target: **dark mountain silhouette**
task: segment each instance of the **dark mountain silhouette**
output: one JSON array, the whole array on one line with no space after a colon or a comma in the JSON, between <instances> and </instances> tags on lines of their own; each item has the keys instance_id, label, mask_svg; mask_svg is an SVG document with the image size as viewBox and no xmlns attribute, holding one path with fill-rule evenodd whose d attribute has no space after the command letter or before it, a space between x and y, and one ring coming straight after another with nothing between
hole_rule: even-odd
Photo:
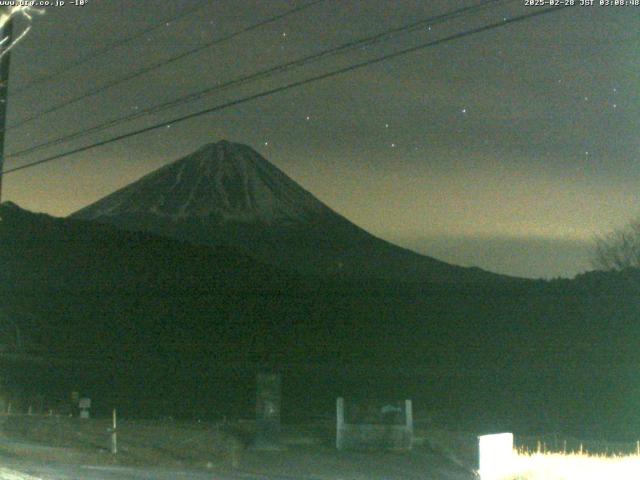
<instances>
[{"instance_id":1,"label":"dark mountain silhouette","mask_svg":"<svg viewBox=\"0 0 640 480\"><path fill-rule=\"evenodd\" d=\"M276 278L283 280L287 277L273 267L265 265L231 248L198 246L147 233L124 231L110 225L54 218L47 215L30 213L9 202L0 205L0 290L36 291L97 292L103 295L120 291L145 293L166 292L173 294L182 291L194 292L220 289L258 289L279 283Z\"/></svg>"},{"instance_id":2,"label":"dark mountain silhouette","mask_svg":"<svg viewBox=\"0 0 640 480\"><path fill-rule=\"evenodd\" d=\"M192 154L153 172L72 215L71 218L109 223L128 230L148 231L197 244L230 246L242 249L261 260L285 269L308 274L328 274L349 278L388 278L414 281L465 282L499 281L509 278L472 268L457 267L399 247L369 234L322 203L248 146L221 141L206 146Z\"/></svg>"},{"instance_id":3,"label":"dark mountain silhouette","mask_svg":"<svg viewBox=\"0 0 640 480\"><path fill-rule=\"evenodd\" d=\"M461 428L500 428L550 431L585 428L583 434L635 435L640 425L631 402L640 355L635 347L640 341L640 272L593 272L571 280L459 284L300 276L284 273L228 247L218 248L194 245L148 233L125 231L110 225L36 215L6 203L0 207L0 310L8 321L0 335L7 348L17 348L18 328L23 349L42 360L36 364L7 364L0 351L5 384L66 400L71 390L82 388L106 414L113 404L132 415L251 415L255 408L255 370L262 365L284 373L286 410L290 415L330 412L337 396L412 398L419 408L446 411L450 421Z\"/></svg>"}]
</instances>

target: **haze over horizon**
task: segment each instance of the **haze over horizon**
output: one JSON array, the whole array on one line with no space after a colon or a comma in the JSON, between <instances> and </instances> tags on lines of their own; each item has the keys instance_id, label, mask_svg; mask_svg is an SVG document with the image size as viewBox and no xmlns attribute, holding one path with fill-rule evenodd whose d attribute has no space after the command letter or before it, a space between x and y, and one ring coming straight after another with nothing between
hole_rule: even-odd
<instances>
[{"instance_id":1,"label":"haze over horizon","mask_svg":"<svg viewBox=\"0 0 640 480\"><path fill-rule=\"evenodd\" d=\"M451 263L524 277L569 277L589 269L589 247L593 236L624 224L639 210L638 115L638 19L625 8L592 7L571 8L427 49L294 90L285 92L4 177L4 198L31 210L64 217L159 167L223 138L249 145L326 204L375 236ZM11 91L104 45L175 16L191 6L190 2L121 1L76 8L52 8L34 20L33 29L12 54L9 109L9 126L40 111L134 71L287 10L304 2L247 0L206 6L135 43L62 75L42 88ZM327 1L192 56L7 133L8 153L160 103L214 84L391 28L475 3L401 0L388 9L388 2L351 0L344 2ZM242 88L231 90L76 141L21 158L7 158L5 169L95 141L328 70L530 11L521 4L505 3L482 12L407 34ZM64 41L68 23L74 24L74 42Z\"/></svg>"}]
</instances>

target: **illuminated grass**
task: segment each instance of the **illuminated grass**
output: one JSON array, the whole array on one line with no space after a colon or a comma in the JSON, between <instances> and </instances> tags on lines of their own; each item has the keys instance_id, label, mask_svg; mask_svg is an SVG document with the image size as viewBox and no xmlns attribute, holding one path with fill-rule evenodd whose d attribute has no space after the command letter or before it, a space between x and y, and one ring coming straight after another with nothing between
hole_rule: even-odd
<instances>
[{"instance_id":1,"label":"illuminated grass","mask_svg":"<svg viewBox=\"0 0 640 480\"><path fill-rule=\"evenodd\" d=\"M624 456L607 456L576 453L567 454L557 453L519 453L513 456L513 476L509 476L508 480L636 480L640 479L640 456L636 455Z\"/></svg>"}]
</instances>

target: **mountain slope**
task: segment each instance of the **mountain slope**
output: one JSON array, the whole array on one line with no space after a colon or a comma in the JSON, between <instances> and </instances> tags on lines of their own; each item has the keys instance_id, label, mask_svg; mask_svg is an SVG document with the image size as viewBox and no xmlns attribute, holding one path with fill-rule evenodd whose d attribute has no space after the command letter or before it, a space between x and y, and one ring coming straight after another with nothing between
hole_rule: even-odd
<instances>
[{"instance_id":1,"label":"mountain slope","mask_svg":"<svg viewBox=\"0 0 640 480\"><path fill-rule=\"evenodd\" d=\"M0 205L0 291L42 292L46 291L97 292L103 295L120 291L129 292L164 292L175 293L179 291L214 291L218 289L260 289L276 283L274 279L286 277L275 269L230 248L197 246L147 233L123 231L112 226L57 218L42 214L32 214L8 202Z\"/></svg>"},{"instance_id":2,"label":"mountain slope","mask_svg":"<svg viewBox=\"0 0 640 480\"><path fill-rule=\"evenodd\" d=\"M507 278L477 269L453 266L399 247L373 236L326 206L248 146L222 141L204 147L192 154L153 172L91 205L73 214L71 218L109 223L125 229L148 231L198 244L238 247L264 261L286 269L309 274L329 274L349 278L385 278L418 281L471 282L502 280Z\"/></svg>"}]
</instances>

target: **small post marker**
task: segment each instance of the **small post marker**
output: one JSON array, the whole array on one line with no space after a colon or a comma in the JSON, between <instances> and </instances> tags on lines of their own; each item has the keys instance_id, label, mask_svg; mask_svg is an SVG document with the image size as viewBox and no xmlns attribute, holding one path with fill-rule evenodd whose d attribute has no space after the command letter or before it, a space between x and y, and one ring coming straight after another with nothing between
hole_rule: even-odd
<instances>
[{"instance_id":1,"label":"small post marker","mask_svg":"<svg viewBox=\"0 0 640 480\"><path fill-rule=\"evenodd\" d=\"M338 396L336 403L336 417L337 421L336 428L336 446L337 450L342 450L344 447L344 431L345 427L344 404L344 398Z\"/></svg>"},{"instance_id":2,"label":"small post marker","mask_svg":"<svg viewBox=\"0 0 640 480\"><path fill-rule=\"evenodd\" d=\"M117 415L115 407L113 410L112 419L111 442L111 453L115 455L116 453L117 455Z\"/></svg>"}]
</instances>

